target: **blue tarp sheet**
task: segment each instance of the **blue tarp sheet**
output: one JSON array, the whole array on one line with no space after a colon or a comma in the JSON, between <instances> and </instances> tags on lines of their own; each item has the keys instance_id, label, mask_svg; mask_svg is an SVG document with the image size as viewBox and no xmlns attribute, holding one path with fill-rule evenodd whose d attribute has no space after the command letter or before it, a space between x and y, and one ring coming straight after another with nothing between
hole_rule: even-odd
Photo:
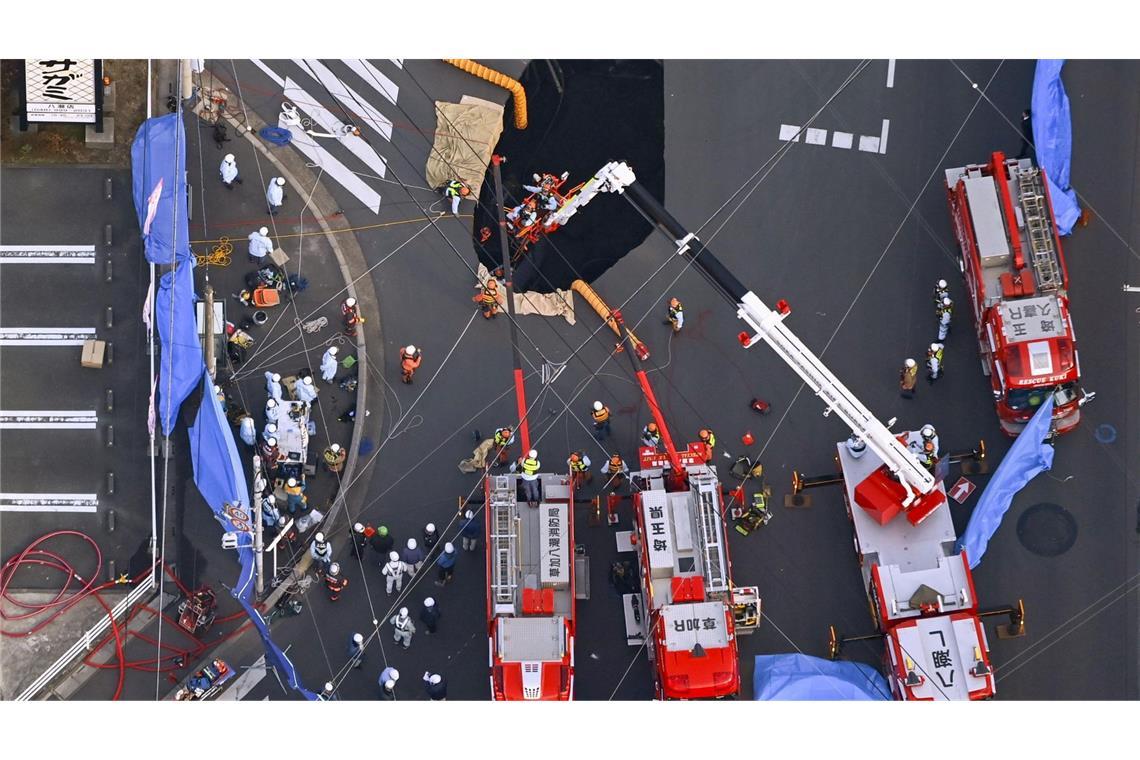
<instances>
[{"instance_id":1,"label":"blue tarp sheet","mask_svg":"<svg viewBox=\"0 0 1140 760\"><path fill-rule=\"evenodd\" d=\"M972 569L978 565L986 550L989 540L997 530L1015 495L1040 472L1051 468L1054 454L1054 446L1042 442L1050 431L1054 403L1051 393L1012 446L997 468L972 513L965 531L957 543L958 551L965 549Z\"/></svg>"},{"instance_id":2,"label":"blue tarp sheet","mask_svg":"<svg viewBox=\"0 0 1140 760\"><path fill-rule=\"evenodd\" d=\"M317 695L307 690L300 684L295 668L283 651L272 641L265 621L251 603L254 570L253 531L253 518L249 503L251 496L231 428L221 404L214 393L211 379L199 359L199 369L202 386L202 398L194 424L189 431L195 483L225 532L238 533L240 575L232 591L257 629L265 647L267 662L275 667L288 684L309 699L316 700Z\"/></svg>"},{"instance_id":3,"label":"blue tarp sheet","mask_svg":"<svg viewBox=\"0 0 1140 760\"><path fill-rule=\"evenodd\" d=\"M1072 134L1070 104L1061 77L1064 60L1037 60L1031 99L1031 121L1037 162L1045 171L1059 235L1068 235L1079 217L1080 210L1076 194L1070 185Z\"/></svg>"},{"instance_id":4,"label":"blue tarp sheet","mask_svg":"<svg viewBox=\"0 0 1140 760\"><path fill-rule=\"evenodd\" d=\"M145 120L136 134L131 151L133 194L147 260L155 264L170 265L176 255L183 261L191 256L188 234L188 218L186 184L186 141L181 112Z\"/></svg>"},{"instance_id":5,"label":"blue tarp sheet","mask_svg":"<svg viewBox=\"0 0 1140 760\"><path fill-rule=\"evenodd\" d=\"M800 654L756 656L753 683L755 700L822 701L888 700L892 697L890 689L884 677L875 669L865 664L847 661L831 661Z\"/></svg>"},{"instance_id":6,"label":"blue tarp sheet","mask_svg":"<svg viewBox=\"0 0 1140 760\"><path fill-rule=\"evenodd\" d=\"M201 378L204 367L203 355L197 332L194 309L193 268L188 264L183 264L162 276L156 298L155 317L161 343L161 357L159 377L157 385L157 411L163 434L169 436L182 403ZM173 322L170 316L173 307Z\"/></svg>"}]
</instances>

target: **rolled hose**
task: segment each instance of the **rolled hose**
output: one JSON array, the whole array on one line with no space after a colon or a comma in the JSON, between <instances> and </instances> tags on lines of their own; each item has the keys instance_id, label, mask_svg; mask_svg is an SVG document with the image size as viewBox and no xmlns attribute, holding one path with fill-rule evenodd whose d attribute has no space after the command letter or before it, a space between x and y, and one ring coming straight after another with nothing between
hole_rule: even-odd
<instances>
[{"instance_id":1,"label":"rolled hose","mask_svg":"<svg viewBox=\"0 0 1140 760\"><path fill-rule=\"evenodd\" d=\"M258 131L258 135L267 141L275 145L283 146L289 143L292 138L292 133L288 129L272 126L266 126Z\"/></svg>"},{"instance_id":2,"label":"rolled hose","mask_svg":"<svg viewBox=\"0 0 1140 760\"><path fill-rule=\"evenodd\" d=\"M521 130L526 129L528 123L527 116L527 107L525 90L520 82L501 73L469 59L444 59L445 62L471 74L510 91L514 98L514 119L515 127Z\"/></svg>"}]
</instances>

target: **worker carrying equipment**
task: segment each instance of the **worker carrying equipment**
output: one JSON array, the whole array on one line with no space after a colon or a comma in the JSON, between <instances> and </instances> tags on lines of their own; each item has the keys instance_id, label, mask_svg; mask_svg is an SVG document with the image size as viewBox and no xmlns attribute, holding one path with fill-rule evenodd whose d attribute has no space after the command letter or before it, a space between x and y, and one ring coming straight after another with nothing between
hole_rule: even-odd
<instances>
[{"instance_id":1,"label":"worker carrying equipment","mask_svg":"<svg viewBox=\"0 0 1140 760\"><path fill-rule=\"evenodd\" d=\"M338 443L333 443L325 449L323 456L326 466L331 473L338 473L342 471L347 457L347 452Z\"/></svg>"},{"instance_id":2,"label":"worker carrying equipment","mask_svg":"<svg viewBox=\"0 0 1140 760\"><path fill-rule=\"evenodd\" d=\"M705 460L706 464L712 461L716 442L715 434L709 429L703 427L698 434L699 442L704 445L705 455Z\"/></svg>"},{"instance_id":3,"label":"worker carrying equipment","mask_svg":"<svg viewBox=\"0 0 1140 760\"><path fill-rule=\"evenodd\" d=\"M495 464L498 466L506 465L509 460L509 445L515 441L513 430L508 426L496 430L493 440L495 448L498 452Z\"/></svg>"},{"instance_id":4,"label":"worker carrying equipment","mask_svg":"<svg viewBox=\"0 0 1140 760\"><path fill-rule=\"evenodd\" d=\"M419 367L422 362L422 354L414 345L410 344L402 350L401 355L402 380L406 385L411 383L415 372Z\"/></svg>"},{"instance_id":5,"label":"worker carrying equipment","mask_svg":"<svg viewBox=\"0 0 1140 760\"><path fill-rule=\"evenodd\" d=\"M661 439L661 435L656 422L649 422L643 429L641 435L641 441L643 446L652 447L656 449L660 446Z\"/></svg>"},{"instance_id":6,"label":"worker carrying equipment","mask_svg":"<svg viewBox=\"0 0 1140 760\"><path fill-rule=\"evenodd\" d=\"M628 467L618 453L613 453L604 467L603 471L609 478L604 486L616 492L621 486L628 474Z\"/></svg>"},{"instance_id":7,"label":"worker carrying equipment","mask_svg":"<svg viewBox=\"0 0 1140 760\"><path fill-rule=\"evenodd\" d=\"M917 376L918 371L916 361L912 358L907 358L900 372L899 381L900 395L904 398L910 399L914 397L916 388Z\"/></svg>"},{"instance_id":8,"label":"worker carrying equipment","mask_svg":"<svg viewBox=\"0 0 1140 760\"><path fill-rule=\"evenodd\" d=\"M499 308L497 283L493 278L489 278L483 286L481 293L474 296L472 300L480 306L485 319L490 319L496 316Z\"/></svg>"},{"instance_id":9,"label":"worker carrying equipment","mask_svg":"<svg viewBox=\"0 0 1140 760\"><path fill-rule=\"evenodd\" d=\"M567 461L571 477L572 490L576 491L583 485L590 482L592 474L588 471L591 464L589 457L580 451L576 451L571 453Z\"/></svg>"},{"instance_id":10,"label":"worker carrying equipment","mask_svg":"<svg viewBox=\"0 0 1140 760\"><path fill-rule=\"evenodd\" d=\"M460 200L470 195L470 190L461 181L453 179L447 182L443 189L443 196L451 201L451 213L457 216Z\"/></svg>"},{"instance_id":11,"label":"worker carrying equipment","mask_svg":"<svg viewBox=\"0 0 1140 760\"><path fill-rule=\"evenodd\" d=\"M942 376L942 372L944 348L943 344L939 343L932 343L927 352L928 383L931 384Z\"/></svg>"},{"instance_id":12,"label":"worker carrying equipment","mask_svg":"<svg viewBox=\"0 0 1140 760\"><path fill-rule=\"evenodd\" d=\"M936 310L936 314L938 318L938 340L943 341L947 338L950 327L953 310L953 302L948 296L943 298Z\"/></svg>"},{"instance_id":13,"label":"worker carrying equipment","mask_svg":"<svg viewBox=\"0 0 1140 760\"><path fill-rule=\"evenodd\" d=\"M597 440L602 440L610 431L610 409L600 401L595 401L591 412L594 428L594 435Z\"/></svg>"},{"instance_id":14,"label":"worker carrying equipment","mask_svg":"<svg viewBox=\"0 0 1140 760\"><path fill-rule=\"evenodd\" d=\"M348 580L340 575L340 565L336 561L329 564L325 577L325 581L330 600L335 601L339 600L340 593L348 584Z\"/></svg>"},{"instance_id":15,"label":"worker carrying equipment","mask_svg":"<svg viewBox=\"0 0 1140 760\"><path fill-rule=\"evenodd\" d=\"M668 319L662 323L671 325L674 334L679 333L683 326L684 318L683 307L678 298L670 298L668 309Z\"/></svg>"}]
</instances>

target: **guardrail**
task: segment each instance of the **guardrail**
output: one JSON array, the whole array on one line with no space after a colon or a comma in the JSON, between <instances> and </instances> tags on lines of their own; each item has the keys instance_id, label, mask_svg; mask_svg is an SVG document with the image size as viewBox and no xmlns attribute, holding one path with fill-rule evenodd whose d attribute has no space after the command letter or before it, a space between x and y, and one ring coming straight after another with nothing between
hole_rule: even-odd
<instances>
[{"instance_id":1,"label":"guardrail","mask_svg":"<svg viewBox=\"0 0 1140 760\"><path fill-rule=\"evenodd\" d=\"M96 641L110 626L112 620L121 616L149 592L155 590L155 578L152 574L144 579L141 583L116 605L93 626L65 653L18 696L14 701L28 701L32 699L67 668L81 654L90 650Z\"/></svg>"}]
</instances>

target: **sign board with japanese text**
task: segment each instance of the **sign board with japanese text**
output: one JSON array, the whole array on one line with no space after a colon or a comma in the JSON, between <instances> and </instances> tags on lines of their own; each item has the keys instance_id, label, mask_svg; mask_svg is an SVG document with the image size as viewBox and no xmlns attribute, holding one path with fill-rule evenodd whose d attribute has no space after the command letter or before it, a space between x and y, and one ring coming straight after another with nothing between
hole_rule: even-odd
<instances>
[{"instance_id":1,"label":"sign board with japanese text","mask_svg":"<svg viewBox=\"0 0 1140 760\"><path fill-rule=\"evenodd\" d=\"M567 534L567 505L558 503L543 503L540 508L540 580L542 584L564 585L569 583L571 568L568 557Z\"/></svg>"},{"instance_id":2,"label":"sign board with japanese text","mask_svg":"<svg viewBox=\"0 0 1140 760\"><path fill-rule=\"evenodd\" d=\"M50 58L46 59L25 59L24 108L28 122L42 122L97 123L102 93L102 70L101 61L97 59Z\"/></svg>"},{"instance_id":3,"label":"sign board with japanese text","mask_svg":"<svg viewBox=\"0 0 1140 760\"><path fill-rule=\"evenodd\" d=\"M646 534L644 540L649 562L650 571L653 578L669 577L673 574L675 556L670 526L669 507L663 491L648 491L642 493L641 504Z\"/></svg>"},{"instance_id":4,"label":"sign board with japanese text","mask_svg":"<svg viewBox=\"0 0 1140 760\"><path fill-rule=\"evenodd\" d=\"M1062 337L1066 334L1064 322L1057 296L1041 296L1041 297L1002 302L1001 307L1002 328L1007 342L1013 343Z\"/></svg>"},{"instance_id":5,"label":"sign board with japanese text","mask_svg":"<svg viewBox=\"0 0 1140 760\"><path fill-rule=\"evenodd\" d=\"M722 602L702 602L689 604L675 604L664 607L662 611L666 648L670 651L691 651L698 642L707 649L727 646L728 640L725 606Z\"/></svg>"}]
</instances>

